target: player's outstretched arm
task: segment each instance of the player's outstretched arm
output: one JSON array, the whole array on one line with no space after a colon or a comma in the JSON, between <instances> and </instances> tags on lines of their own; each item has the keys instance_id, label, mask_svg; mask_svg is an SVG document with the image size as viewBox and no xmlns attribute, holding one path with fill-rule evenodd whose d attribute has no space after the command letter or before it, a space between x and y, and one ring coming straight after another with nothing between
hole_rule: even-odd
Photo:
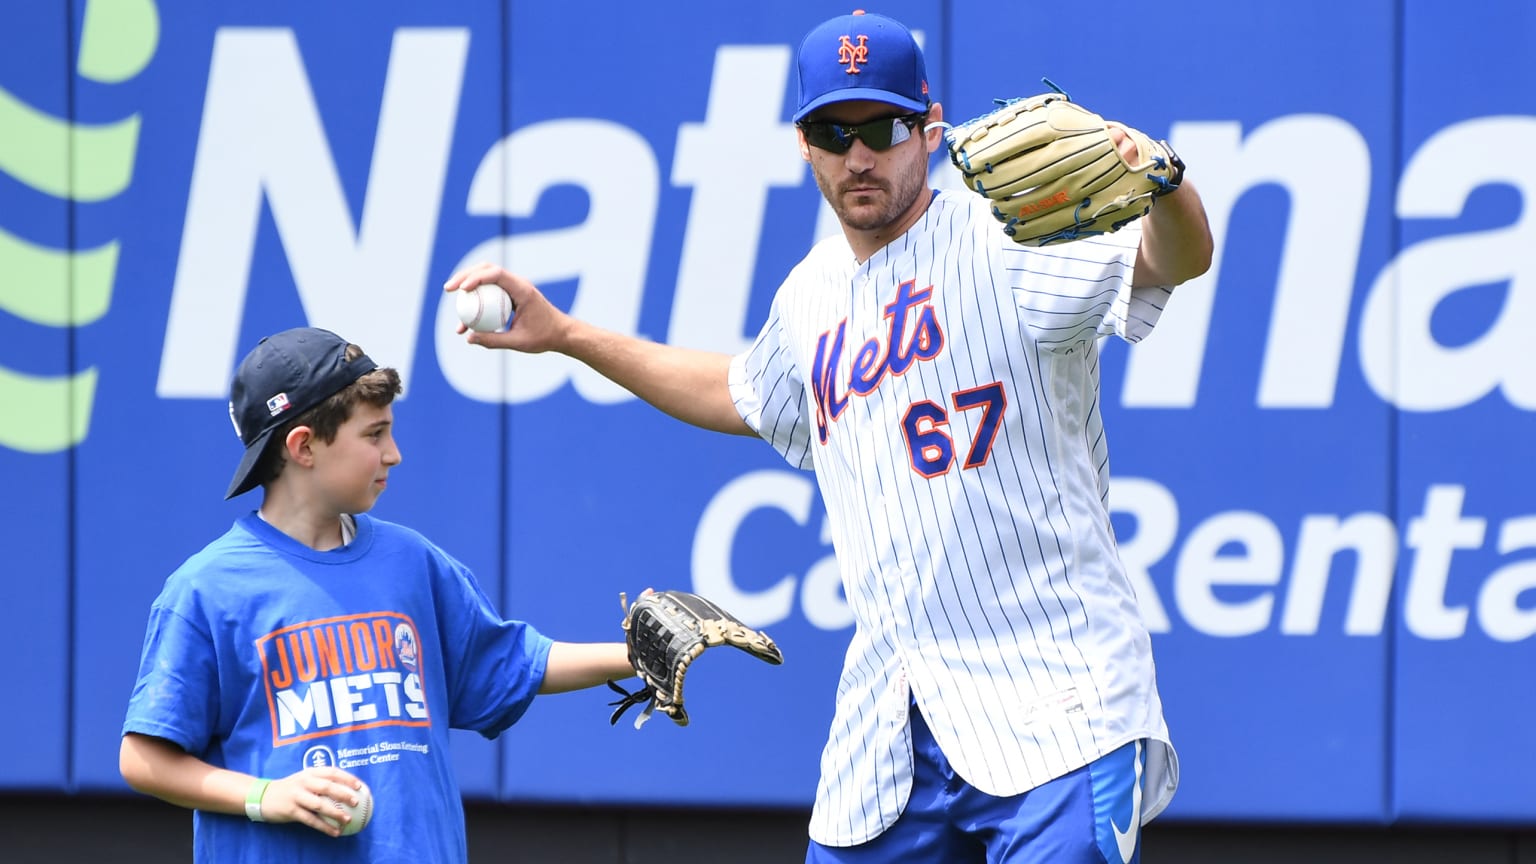
<instances>
[{"instance_id":1,"label":"player's outstretched arm","mask_svg":"<svg viewBox=\"0 0 1536 864\"><path fill-rule=\"evenodd\" d=\"M216 767L190 754L168 740L127 732L120 746L120 771L126 782L135 790L183 807L224 814L247 815L246 800L257 778L244 773ZM324 800L325 795L356 806L360 783L355 777L335 767L308 769L269 783L258 803L263 822L299 822L331 836L340 836L342 829L321 819L321 812L336 814L335 807Z\"/></svg>"},{"instance_id":2,"label":"player's outstretched arm","mask_svg":"<svg viewBox=\"0 0 1536 864\"><path fill-rule=\"evenodd\" d=\"M544 680L539 690L540 694L560 693L600 686L610 681L616 681L634 677L635 671L628 657L626 644L622 642L604 643L581 643L555 642L550 649Z\"/></svg>"},{"instance_id":3,"label":"player's outstretched arm","mask_svg":"<svg viewBox=\"0 0 1536 864\"><path fill-rule=\"evenodd\" d=\"M1212 236L1204 208L1197 191L1186 177L1176 191L1158 198L1143 222L1143 231L1132 281L1135 286L1174 286L1204 274L1211 266L1214 248Z\"/></svg>"},{"instance_id":4,"label":"player's outstretched arm","mask_svg":"<svg viewBox=\"0 0 1536 864\"><path fill-rule=\"evenodd\" d=\"M610 331L571 317L548 301L533 283L494 264L480 264L455 274L444 285L446 291L471 290L481 285L497 285L512 298L514 313L511 323L503 332L474 332L461 324L458 328L470 344L535 353L552 351L573 357L667 414L701 428L741 435L754 434L735 410L728 383L730 355L680 348Z\"/></svg>"}]
</instances>

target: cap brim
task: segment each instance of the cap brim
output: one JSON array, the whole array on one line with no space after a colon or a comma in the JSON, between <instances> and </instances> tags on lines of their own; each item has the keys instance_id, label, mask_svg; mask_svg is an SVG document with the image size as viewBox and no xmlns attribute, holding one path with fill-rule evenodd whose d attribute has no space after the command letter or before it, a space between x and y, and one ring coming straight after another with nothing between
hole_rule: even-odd
<instances>
[{"instance_id":1,"label":"cap brim","mask_svg":"<svg viewBox=\"0 0 1536 864\"><path fill-rule=\"evenodd\" d=\"M259 483L253 473L276 428L266 430L247 447L244 455L233 477L225 497L226 501L253 489Z\"/></svg>"},{"instance_id":2,"label":"cap brim","mask_svg":"<svg viewBox=\"0 0 1536 864\"><path fill-rule=\"evenodd\" d=\"M889 91L871 88L845 88L831 91L813 100L793 115L793 121L797 123L816 110L827 105L848 101L865 100L886 103L914 112L922 112L928 108L928 104L916 101Z\"/></svg>"}]
</instances>

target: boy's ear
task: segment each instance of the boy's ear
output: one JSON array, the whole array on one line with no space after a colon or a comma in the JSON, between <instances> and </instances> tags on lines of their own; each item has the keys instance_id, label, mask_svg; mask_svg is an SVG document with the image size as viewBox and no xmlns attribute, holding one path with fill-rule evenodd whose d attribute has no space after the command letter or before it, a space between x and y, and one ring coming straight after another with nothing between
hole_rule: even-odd
<instances>
[{"instance_id":1,"label":"boy's ear","mask_svg":"<svg viewBox=\"0 0 1536 864\"><path fill-rule=\"evenodd\" d=\"M284 441L285 450L288 460L305 467L312 467L314 463L313 449L311 445L314 439L313 428L301 424L289 431Z\"/></svg>"}]
</instances>

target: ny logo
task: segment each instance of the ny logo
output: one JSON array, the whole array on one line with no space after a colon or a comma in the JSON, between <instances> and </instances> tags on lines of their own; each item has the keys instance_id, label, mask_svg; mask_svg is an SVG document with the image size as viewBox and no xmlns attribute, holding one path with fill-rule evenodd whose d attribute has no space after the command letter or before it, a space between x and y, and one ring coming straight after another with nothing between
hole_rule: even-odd
<instances>
[{"instance_id":1,"label":"ny logo","mask_svg":"<svg viewBox=\"0 0 1536 864\"><path fill-rule=\"evenodd\" d=\"M860 74L859 64L868 64L867 36L861 35L857 37L857 46L852 41L848 35L840 36L839 57L838 63L848 66L847 74Z\"/></svg>"}]
</instances>

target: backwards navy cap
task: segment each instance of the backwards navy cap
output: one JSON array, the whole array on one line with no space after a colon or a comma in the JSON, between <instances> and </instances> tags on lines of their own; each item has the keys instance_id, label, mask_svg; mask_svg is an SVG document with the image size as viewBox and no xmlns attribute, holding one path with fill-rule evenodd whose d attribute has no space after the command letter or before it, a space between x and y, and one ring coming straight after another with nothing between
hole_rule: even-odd
<instances>
[{"instance_id":1,"label":"backwards navy cap","mask_svg":"<svg viewBox=\"0 0 1536 864\"><path fill-rule=\"evenodd\" d=\"M819 108L834 103L855 100L871 100L892 104L913 112L925 112L930 102L923 54L911 33L905 26L891 18L858 10L851 14L837 17L818 25L803 40L798 55L799 103L792 120L797 123Z\"/></svg>"},{"instance_id":2,"label":"backwards navy cap","mask_svg":"<svg viewBox=\"0 0 1536 864\"><path fill-rule=\"evenodd\" d=\"M345 359L349 342L332 332L316 328L294 328L264 338L240 363L232 383L229 412L237 434L247 449L229 487L226 500L253 489L258 482L253 472L274 432L288 420L317 405L377 367L376 363L364 354L349 362Z\"/></svg>"}]
</instances>

